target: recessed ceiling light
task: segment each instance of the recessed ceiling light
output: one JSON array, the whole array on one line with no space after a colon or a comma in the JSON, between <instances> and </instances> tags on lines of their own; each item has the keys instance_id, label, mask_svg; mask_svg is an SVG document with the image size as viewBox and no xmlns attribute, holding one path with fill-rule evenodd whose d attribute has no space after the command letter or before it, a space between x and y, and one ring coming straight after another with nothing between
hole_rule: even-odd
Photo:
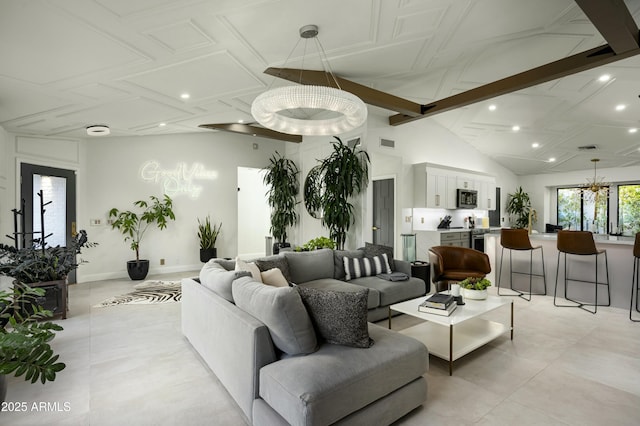
<instances>
[{"instance_id":1,"label":"recessed ceiling light","mask_svg":"<svg viewBox=\"0 0 640 426\"><path fill-rule=\"evenodd\" d=\"M610 80L611 76L608 74L603 74L597 79L601 82L606 82Z\"/></svg>"},{"instance_id":2,"label":"recessed ceiling light","mask_svg":"<svg viewBox=\"0 0 640 426\"><path fill-rule=\"evenodd\" d=\"M630 133L635 133L639 130L636 128L631 128L627 131Z\"/></svg>"},{"instance_id":3,"label":"recessed ceiling light","mask_svg":"<svg viewBox=\"0 0 640 426\"><path fill-rule=\"evenodd\" d=\"M625 109L626 107L626 105L622 104L620 104L615 107L616 111L621 111Z\"/></svg>"},{"instance_id":4,"label":"recessed ceiling light","mask_svg":"<svg viewBox=\"0 0 640 426\"><path fill-rule=\"evenodd\" d=\"M512 128L513 131L516 132L520 130L520 126L518 125L514 125Z\"/></svg>"},{"instance_id":5,"label":"recessed ceiling light","mask_svg":"<svg viewBox=\"0 0 640 426\"><path fill-rule=\"evenodd\" d=\"M183 99L188 99L190 98L190 94L188 93L183 93L179 96Z\"/></svg>"},{"instance_id":6,"label":"recessed ceiling light","mask_svg":"<svg viewBox=\"0 0 640 426\"><path fill-rule=\"evenodd\" d=\"M161 127L165 127L166 125L166 123L162 122L157 126Z\"/></svg>"},{"instance_id":7,"label":"recessed ceiling light","mask_svg":"<svg viewBox=\"0 0 640 426\"><path fill-rule=\"evenodd\" d=\"M86 127L86 131L89 136L103 136L108 135L110 134L110 130L108 126L104 125L93 125Z\"/></svg>"},{"instance_id":8,"label":"recessed ceiling light","mask_svg":"<svg viewBox=\"0 0 640 426\"><path fill-rule=\"evenodd\" d=\"M547 161L551 162L555 162L556 160L556 158L552 157Z\"/></svg>"},{"instance_id":9,"label":"recessed ceiling light","mask_svg":"<svg viewBox=\"0 0 640 426\"><path fill-rule=\"evenodd\" d=\"M540 146L539 143L535 142L531 144L532 148L538 148Z\"/></svg>"},{"instance_id":10,"label":"recessed ceiling light","mask_svg":"<svg viewBox=\"0 0 640 426\"><path fill-rule=\"evenodd\" d=\"M491 111L495 111L497 107L495 106L497 105L492 104L490 105L489 105L488 109Z\"/></svg>"}]
</instances>

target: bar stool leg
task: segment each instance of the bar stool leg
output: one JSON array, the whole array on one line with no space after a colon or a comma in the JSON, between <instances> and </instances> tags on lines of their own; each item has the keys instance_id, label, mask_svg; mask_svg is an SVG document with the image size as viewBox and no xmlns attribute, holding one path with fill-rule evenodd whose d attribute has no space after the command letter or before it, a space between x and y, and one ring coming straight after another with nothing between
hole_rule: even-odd
<instances>
[{"instance_id":1,"label":"bar stool leg","mask_svg":"<svg viewBox=\"0 0 640 426\"><path fill-rule=\"evenodd\" d=\"M638 293L639 287L638 289L640 271L639 264L640 258L634 257L634 262L632 282L631 297L629 316L629 319L634 322L640 322L640 319L635 319L632 317L634 298L634 291L635 293L635 299L636 297L635 303L636 307L635 308L636 312L640 313L638 305Z\"/></svg>"}]
</instances>

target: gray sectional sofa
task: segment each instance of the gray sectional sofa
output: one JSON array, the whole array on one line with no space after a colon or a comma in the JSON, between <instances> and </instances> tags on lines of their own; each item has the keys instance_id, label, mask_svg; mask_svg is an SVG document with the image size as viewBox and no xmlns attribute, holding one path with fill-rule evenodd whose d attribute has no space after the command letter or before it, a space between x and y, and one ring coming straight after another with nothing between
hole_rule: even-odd
<instances>
[{"instance_id":1,"label":"gray sectional sofa","mask_svg":"<svg viewBox=\"0 0 640 426\"><path fill-rule=\"evenodd\" d=\"M213 260L204 266L199 279L182 280L182 327L183 333L237 403L251 425L271 425L390 424L426 401L427 385L424 375L428 367L428 352L422 342L368 322L366 318L385 318L388 311L387 304L424 294L425 283L418 279L394 282L374 277L363 277L347 282L334 278L343 274L341 256L361 254L319 250L314 252L288 253L263 259L265 267L280 263L293 283L299 284L308 293L335 295L360 300L362 324L372 345L353 347L348 343L340 344L330 343L318 330L317 318L313 316L301 289L293 287L274 287L259 283L248 274L232 271L232 261ZM394 262L396 270L404 267L403 262ZM358 303L350 301L345 312Z\"/></svg>"}]
</instances>

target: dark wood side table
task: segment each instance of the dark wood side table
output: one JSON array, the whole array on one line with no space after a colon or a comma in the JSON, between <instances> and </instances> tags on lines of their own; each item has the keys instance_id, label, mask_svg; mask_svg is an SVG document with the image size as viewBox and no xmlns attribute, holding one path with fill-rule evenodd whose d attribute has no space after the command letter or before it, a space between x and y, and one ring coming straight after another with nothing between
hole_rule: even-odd
<instances>
[{"instance_id":1,"label":"dark wood side table","mask_svg":"<svg viewBox=\"0 0 640 426\"><path fill-rule=\"evenodd\" d=\"M431 288L430 275L430 266L428 262L419 261L411 262L411 276L414 277L419 278L425 281L426 287L426 293L429 293Z\"/></svg>"}]
</instances>

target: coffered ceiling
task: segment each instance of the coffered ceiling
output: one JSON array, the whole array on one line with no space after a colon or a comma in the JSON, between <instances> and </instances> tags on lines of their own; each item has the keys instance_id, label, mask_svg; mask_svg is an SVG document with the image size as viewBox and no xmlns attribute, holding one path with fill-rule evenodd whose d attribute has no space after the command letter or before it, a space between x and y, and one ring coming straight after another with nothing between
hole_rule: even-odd
<instances>
[{"instance_id":1,"label":"coffered ceiling","mask_svg":"<svg viewBox=\"0 0 640 426\"><path fill-rule=\"evenodd\" d=\"M251 122L250 104L264 89L289 83L263 73L267 67L321 69L315 47L293 49L299 39L298 29L305 24L319 25L321 41L333 71L341 77L424 105L608 43L573 0L114 0L3 0L0 4L0 125L10 132L63 137L84 137L87 125L108 124L113 135L145 135L209 131L197 127L204 123ZM640 164L640 131L630 134L629 129L640 128L640 55L428 117L438 123L517 174L525 174L590 169L590 159L598 156L602 168ZM628 0L624 2L636 22L640 22L640 0ZM371 106L369 114L396 115L393 111ZM608 81L598 81L604 73L611 77ZM617 112L616 105L625 105L625 109ZM585 146L596 146L593 150L581 150Z\"/></svg>"}]
</instances>

